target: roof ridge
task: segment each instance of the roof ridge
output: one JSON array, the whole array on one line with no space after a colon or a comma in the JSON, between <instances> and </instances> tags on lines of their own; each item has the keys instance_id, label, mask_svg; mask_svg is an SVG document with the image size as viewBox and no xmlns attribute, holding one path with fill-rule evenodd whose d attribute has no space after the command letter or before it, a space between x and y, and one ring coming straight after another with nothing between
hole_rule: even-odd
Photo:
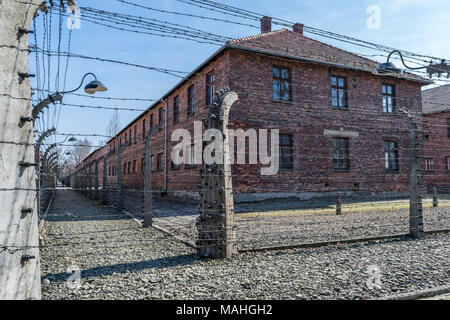
<instances>
[{"instance_id":1,"label":"roof ridge","mask_svg":"<svg viewBox=\"0 0 450 320\"><path fill-rule=\"evenodd\" d=\"M323 42L313 38L305 36L306 35L302 34L301 35L290 30L287 31L291 31L290 32L296 35L299 35L310 40L320 44L320 45L324 45L334 49L340 50L341 51L363 59L367 61L369 61L373 63L379 63L378 61L367 58L363 56L347 50L332 45L325 42Z\"/></svg>"},{"instance_id":2,"label":"roof ridge","mask_svg":"<svg viewBox=\"0 0 450 320\"><path fill-rule=\"evenodd\" d=\"M447 85L441 85L436 87L423 90L422 93L433 90L441 89L445 87L450 87L450 84L445 84Z\"/></svg>"},{"instance_id":3,"label":"roof ridge","mask_svg":"<svg viewBox=\"0 0 450 320\"><path fill-rule=\"evenodd\" d=\"M228 44L241 42L244 41L259 39L267 36L276 34L287 31L291 31L286 28L283 28L281 29L269 32L259 34L235 39L227 41Z\"/></svg>"}]
</instances>

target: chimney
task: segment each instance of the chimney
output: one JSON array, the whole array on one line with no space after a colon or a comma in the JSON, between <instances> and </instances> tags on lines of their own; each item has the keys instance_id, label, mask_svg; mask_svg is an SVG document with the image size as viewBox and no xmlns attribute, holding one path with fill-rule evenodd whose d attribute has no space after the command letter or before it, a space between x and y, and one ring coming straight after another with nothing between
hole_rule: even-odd
<instances>
[{"instance_id":1,"label":"chimney","mask_svg":"<svg viewBox=\"0 0 450 320\"><path fill-rule=\"evenodd\" d=\"M261 33L267 33L272 31L272 18L267 16L265 16L261 18Z\"/></svg>"},{"instance_id":2,"label":"chimney","mask_svg":"<svg viewBox=\"0 0 450 320\"><path fill-rule=\"evenodd\" d=\"M296 33L303 35L303 33L304 25L300 23L297 23L293 25L293 32Z\"/></svg>"}]
</instances>

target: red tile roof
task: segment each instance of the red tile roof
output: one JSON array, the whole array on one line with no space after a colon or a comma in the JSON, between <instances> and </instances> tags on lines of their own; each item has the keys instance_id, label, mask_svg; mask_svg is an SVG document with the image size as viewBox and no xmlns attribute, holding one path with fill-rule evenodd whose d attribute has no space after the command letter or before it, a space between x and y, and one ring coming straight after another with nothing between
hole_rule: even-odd
<instances>
[{"instance_id":1,"label":"red tile roof","mask_svg":"<svg viewBox=\"0 0 450 320\"><path fill-rule=\"evenodd\" d=\"M319 41L306 37L299 33L294 32L284 28L280 30L232 40L227 42L227 46L240 49L260 52L265 54L281 56L322 64L351 69L374 73L380 62L372 60ZM430 80L424 78L410 73L406 73L401 77L409 80L430 83Z\"/></svg>"}]
</instances>

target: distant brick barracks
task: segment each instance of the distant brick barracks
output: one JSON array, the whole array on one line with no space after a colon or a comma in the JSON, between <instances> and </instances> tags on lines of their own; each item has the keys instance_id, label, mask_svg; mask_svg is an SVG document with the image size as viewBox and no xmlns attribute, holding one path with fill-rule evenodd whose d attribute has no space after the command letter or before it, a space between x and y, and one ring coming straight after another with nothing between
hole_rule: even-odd
<instances>
[{"instance_id":1,"label":"distant brick barracks","mask_svg":"<svg viewBox=\"0 0 450 320\"><path fill-rule=\"evenodd\" d=\"M302 198L342 191L350 193L393 193L408 191L410 142L408 120L397 111L400 107L410 112L422 124L422 86L430 84L430 80L406 72L400 77L381 76L375 73L377 62L307 37L303 33L303 24L295 24L292 29L271 30L271 18L265 16L261 21L261 34L229 41L166 94L109 141L105 147L95 151L80 163L77 168L80 172L94 174L96 164L98 182L103 180L103 156L107 155L106 168L108 184L114 185L119 170L121 170L123 188L143 190L144 174L145 137L154 126L161 126L152 140L152 188L166 194L197 197L200 180L199 165L175 165L171 160L171 150L178 142L170 140L174 129L183 128L193 132L194 122L205 119L216 90L227 87L238 93L239 101L233 105L230 117L230 129L279 129L280 170L275 176L262 176L260 172L261 165L232 165L233 185L236 200L253 200L275 197L297 196ZM123 148L119 165L116 154L118 148Z\"/></svg>"},{"instance_id":2,"label":"distant brick barracks","mask_svg":"<svg viewBox=\"0 0 450 320\"><path fill-rule=\"evenodd\" d=\"M424 182L429 192L433 191L435 186L440 193L450 193L450 85L446 85L431 89L425 90L423 94L424 133L424 140L423 153L424 157L423 168L423 172Z\"/></svg>"}]
</instances>

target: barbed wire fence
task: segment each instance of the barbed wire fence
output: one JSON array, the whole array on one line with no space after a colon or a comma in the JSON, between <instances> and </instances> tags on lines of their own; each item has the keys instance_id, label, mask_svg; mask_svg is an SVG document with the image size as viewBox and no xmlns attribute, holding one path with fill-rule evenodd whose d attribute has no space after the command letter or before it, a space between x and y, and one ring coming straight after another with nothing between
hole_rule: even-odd
<instances>
[{"instance_id":1,"label":"barbed wire fence","mask_svg":"<svg viewBox=\"0 0 450 320\"><path fill-rule=\"evenodd\" d=\"M373 241L393 237L421 237L426 232L448 231L450 227L449 202L443 199L439 200L440 206L436 207L437 193L434 200L428 199L423 180L423 162L422 147L424 131L420 114L413 114L399 107L391 119L382 126L358 126L360 136L370 135L374 138L381 138L386 127L395 125L396 144L392 150L385 149L385 154L374 155L373 146L353 146L348 156L355 165L353 169L340 171L337 179L329 178L330 171L321 167L320 162L331 166L336 159L329 145L315 148L314 155L299 151L298 143L288 146L289 154L295 154L295 164L306 162L308 166L302 167L303 173L292 173L292 168L286 171L281 170L276 176L262 176L258 171L262 165L251 166L231 165L229 171L216 165L185 165L183 170L172 165L170 171L178 176L169 178L172 182L169 190L163 188L164 184L160 180L163 164L161 156L164 152L162 137L153 137L164 128L157 126L134 137L130 134L129 139L116 151L113 146L107 155L114 154L114 158L104 162L103 168L92 175L92 166L98 157L86 163L74 176L82 184L75 184L74 188L88 195L94 190L96 194L101 192L112 193L104 203L124 211L141 220L148 219L146 225L151 225L194 247L202 257L230 257L230 252L292 248L308 245L313 246L344 242ZM231 111L229 126L222 127L222 133L227 136L224 128L247 128L243 124L266 128L267 122L259 112L243 112L244 108L237 107L238 112ZM210 110L217 107L216 113L200 114L206 129L213 128L211 119L223 119L219 98ZM243 149L233 140L230 146L234 157L249 157L253 151L247 146ZM98 181L101 170L107 173L102 190L97 190L98 183L88 181L92 178ZM311 137L318 128L323 136L323 124L318 123L306 126ZM304 110L291 111L288 117L292 118L292 112L316 120L322 116L310 114ZM154 147L145 147L143 136L155 139ZM343 133L338 129L327 138L332 140L341 137ZM377 165L379 172L364 172L369 165ZM297 136L307 142L305 133L296 132ZM145 178L151 178L154 183L144 183ZM290 125L290 120L282 119L284 125ZM189 201L179 198L187 195L191 196ZM140 171L137 159L142 156ZM225 185L227 173L231 181ZM192 123L193 119L187 119L185 124ZM438 130L447 130L442 125ZM242 100L253 98L242 96ZM290 179L288 184L282 179Z\"/></svg>"},{"instance_id":2,"label":"barbed wire fence","mask_svg":"<svg viewBox=\"0 0 450 320\"><path fill-rule=\"evenodd\" d=\"M189 165L180 168L170 163L166 156L171 148L164 144L161 135L151 136L152 146L148 146L150 125L142 130L142 134L129 135L124 144L111 147L96 144L98 154L83 162L77 170L67 181L70 186L90 199L100 201L118 210L112 217L122 216L122 210L165 232L164 236L137 243L151 243L175 237L194 247L202 257L229 257L237 251L277 249L307 245L316 245L410 235L419 237L425 232L436 232L449 230L448 198L438 193L438 187L427 184L425 190L422 175L424 158L420 155L421 137L424 133L416 114L404 113L402 126L393 131L403 136L395 149L399 153L396 159L403 175L393 178L383 173L370 174L365 172L360 165L349 174L334 181L327 181L328 169L322 168L321 163L332 165L335 158L330 151L330 146L318 145L315 156L298 150L298 144L282 147L296 154L296 160L305 162L306 174L291 175L281 172L276 177L264 177L257 173L261 165L252 168L233 165L229 167ZM41 45L36 35L36 20L34 20L34 42L28 50L22 43L1 44L0 48L35 54L37 82L34 89L38 97L28 97L18 92L2 90L0 98L19 103L36 103L35 107L51 93L51 57L57 57L58 63L55 90L59 89L61 56L66 58L66 78L69 58L73 58L118 64L168 74L180 79L197 74L105 58L72 53L69 40L67 52L61 51L61 27L64 7L51 6L42 18L43 30ZM221 45L232 38L207 32L184 25L177 25L138 16L125 15L83 6L85 21L122 31ZM36 186L3 186L0 191L38 193L38 216L43 219L55 190L58 162L50 152L41 158L40 146L72 146L56 142L56 134L52 134L53 141L24 141L2 136L0 146L38 147L36 163L22 162L21 168L36 167ZM40 136L50 129L58 127L59 115L63 107L87 108L142 112L146 110L132 107L113 107L63 103L59 101L33 119L25 117L24 122L34 121L35 132ZM278 111L248 112L242 107L237 114L232 107L229 124L230 128L267 127L264 117L279 117ZM197 1L180 1L193 4L238 18L259 21L261 15L205 0ZM194 119L206 120L205 127L219 129L227 137L223 123L222 102L218 99L208 115L201 113L178 123L190 125ZM29 243L11 243L1 242L0 253L21 253L26 261L34 259L30 253L41 245ZM379 51L388 52L393 49L312 28L305 27L306 32L347 41ZM284 117L284 126L299 126L294 117L303 116L315 121L326 116L332 116L331 111L314 114L313 110L293 110ZM374 127L360 127L361 118L373 116L369 111L357 111L351 115L356 124L347 124L346 128L360 130L361 134L370 134L381 138L381 129ZM329 98L328 94L308 84L296 84L314 90L314 95L303 98L305 103L316 103ZM431 60L441 59L402 51L410 62L423 66ZM232 88L241 99L260 99L265 95L242 88ZM52 16L59 17L58 51L52 49ZM387 160L382 156L354 156L351 161L359 164L375 160L382 163ZM88 97L95 99L130 101L160 101L155 99L114 97ZM167 176L162 170L177 171L169 189L160 176ZM254 28L251 24L196 15L196 18L219 21ZM299 194L325 194L329 197L304 200ZM255 47L271 50L280 49L265 43L256 42ZM247 147L233 155L249 157L253 152ZM302 127L307 130L323 129L323 125L307 124ZM342 66L360 67L362 66L341 58ZM288 200L266 195L274 193L293 196ZM307 49L290 50L291 54L311 54ZM17 4L38 7L37 3L15 0ZM284 26L292 26L291 22L275 19L275 23ZM400 199L393 201L385 197L390 192ZM414 101L414 97L402 97L403 104ZM366 92L367 99L375 99L378 94ZM253 194L253 201L243 202L248 194ZM382 187L389 179L396 181L388 187ZM29 213L30 208L22 207L22 215ZM436 125L435 130L445 130L445 125ZM389 121L377 119L378 126ZM113 245L129 245L125 240ZM33 76L22 73L20 79ZM187 83L196 84L196 80L187 79ZM422 196L434 198L422 202ZM165 13L177 15L181 12L170 11ZM322 54L321 59L335 58ZM449 82L445 79L437 79L444 84ZM233 142L229 149L238 148ZM307 138L303 133L298 134L303 139ZM150 11L154 8L139 6ZM432 141L438 145L444 141ZM189 201L180 197L191 197ZM442 152L449 151L441 147Z\"/></svg>"}]
</instances>

